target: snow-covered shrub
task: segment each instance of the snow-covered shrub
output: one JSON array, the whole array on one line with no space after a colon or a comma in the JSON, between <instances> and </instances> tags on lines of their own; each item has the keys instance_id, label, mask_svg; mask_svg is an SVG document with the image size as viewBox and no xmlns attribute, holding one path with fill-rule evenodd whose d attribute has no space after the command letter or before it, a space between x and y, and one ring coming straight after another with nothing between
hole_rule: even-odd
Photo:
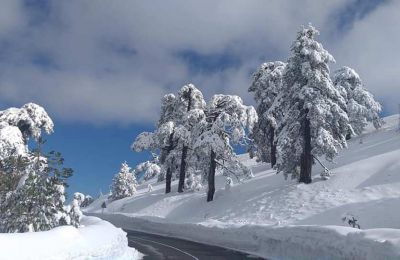
<instances>
[{"instance_id":1,"label":"snow-covered shrub","mask_svg":"<svg viewBox=\"0 0 400 260\"><path fill-rule=\"evenodd\" d=\"M198 191L202 188L202 184L201 175L196 173L192 171L189 171L185 183L185 190L188 191Z\"/></svg>"},{"instance_id":2,"label":"snow-covered shrub","mask_svg":"<svg viewBox=\"0 0 400 260\"><path fill-rule=\"evenodd\" d=\"M73 197L75 201L76 199L77 201L79 206L81 206L81 205L85 199L85 195L79 192L75 192Z\"/></svg>"},{"instance_id":3,"label":"snow-covered shrub","mask_svg":"<svg viewBox=\"0 0 400 260\"><path fill-rule=\"evenodd\" d=\"M230 191L231 188L233 184L233 182L232 178L228 177L226 177L225 186L225 191Z\"/></svg>"},{"instance_id":4,"label":"snow-covered shrub","mask_svg":"<svg viewBox=\"0 0 400 260\"><path fill-rule=\"evenodd\" d=\"M111 199L115 200L120 199L127 197L132 196L136 193L136 186L137 184L135 176L132 172L131 169L125 161L124 163L122 163L120 171L114 176L113 181L111 187Z\"/></svg>"},{"instance_id":5,"label":"snow-covered shrub","mask_svg":"<svg viewBox=\"0 0 400 260\"><path fill-rule=\"evenodd\" d=\"M80 222L82 218L83 214L80 209L81 202L79 197L74 197L74 198L71 204L69 213L70 221L70 225L73 225L74 227L78 227L80 226Z\"/></svg>"}]
</instances>

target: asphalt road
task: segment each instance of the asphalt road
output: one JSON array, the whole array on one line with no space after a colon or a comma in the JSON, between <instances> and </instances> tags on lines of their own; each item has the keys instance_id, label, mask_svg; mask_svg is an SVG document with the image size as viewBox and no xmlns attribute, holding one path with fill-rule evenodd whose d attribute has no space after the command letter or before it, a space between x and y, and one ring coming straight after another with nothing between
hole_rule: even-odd
<instances>
[{"instance_id":1,"label":"asphalt road","mask_svg":"<svg viewBox=\"0 0 400 260\"><path fill-rule=\"evenodd\" d=\"M180 239L156 235L135 231L125 230L128 235L129 246L136 248L140 252L145 255L142 260L155 260L168 259L191 260L195 259L220 260L227 259L231 260L246 259L263 259L256 256L252 256L245 253L227 249L220 247L203 244Z\"/></svg>"}]
</instances>

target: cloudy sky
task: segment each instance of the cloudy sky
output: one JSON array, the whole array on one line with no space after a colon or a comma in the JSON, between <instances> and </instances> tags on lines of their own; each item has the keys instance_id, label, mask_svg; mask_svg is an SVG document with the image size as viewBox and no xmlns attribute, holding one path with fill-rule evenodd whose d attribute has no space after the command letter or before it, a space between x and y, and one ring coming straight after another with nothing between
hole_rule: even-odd
<instances>
[{"instance_id":1,"label":"cloudy sky","mask_svg":"<svg viewBox=\"0 0 400 260\"><path fill-rule=\"evenodd\" d=\"M291 43L301 25L311 23L321 31L319 39L335 58L337 63L331 66L332 71L344 65L354 68L361 76L365 85L384 106L384 114L394 114L400 101L400 53L397 49L400 45L400 1L378 0L273 0L167 1L38 0L0 0L0 109L33 101L45 107L56 123L56 133L49 138L49 146L64 153L67 163L76 170L71 189L90 192L96 195L99 189L106 191L112 175L118 170L120 162L126 160L133 165L149 156L144 154L135 154L129 151L129 145L137 133L145 129L151 129L160 108L160 99L165 93L174 92L185 83L192 82L205 93L207 98L216 93L239 94L248 104L253 102L247 91L252 73L262 61L287 60ZM86 184L94 180L90 187Z\"/></svg>"}]
</instances>

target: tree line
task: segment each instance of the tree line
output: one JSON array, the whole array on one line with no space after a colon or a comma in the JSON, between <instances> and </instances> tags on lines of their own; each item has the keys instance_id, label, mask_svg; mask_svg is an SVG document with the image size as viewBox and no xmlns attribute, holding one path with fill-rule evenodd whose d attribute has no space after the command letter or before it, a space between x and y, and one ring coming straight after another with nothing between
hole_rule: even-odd
<instances>
[{"instance_id":1,"label":"tree line","mask_svg":"<svg viewBox=\"0 0 400 260\"><path fill-rule=\"evenodd\" d=\"M380 118L381 106L365 88L358 74L350 67L342 67L331 76L329 65L335 61L333 57L315 38L320 33L310 25L300 30L291 46L291 55L286 62L278 61L263 63L253 75L253 79L248 91L254 94L256 107L244 105L240 96L219 94L212 97L210 101L206 102L201 91L192 84L185 85L175 94L167 94L162 98L160 115L154 131L139 134L132 145L132 149L137 152L147 150L153 154L153 159L140 165L141 170L134 170L135 180L128 185L137 185L136 179L144 175L146 180L156 177L160 181L165 181L165 193L171 192L171 180L178 179L178 193L188 190L195 190L207 183L207 201L212 201L215 193L215 175L218 170L232 181L231 177L236 178L240 183L243 179L252 177L252 171L240 161L233 147L239 145L247 147L250 157L254 157L259 161L268 163L286 178L290 176L300 182L312 183L312 165L322 156L331 162L341 149L347 146L347 140L361 133L369 121L378 129L384 123ZM146 175L146 168L155 168L159 169Z\"/></svg>"}]
</instances>

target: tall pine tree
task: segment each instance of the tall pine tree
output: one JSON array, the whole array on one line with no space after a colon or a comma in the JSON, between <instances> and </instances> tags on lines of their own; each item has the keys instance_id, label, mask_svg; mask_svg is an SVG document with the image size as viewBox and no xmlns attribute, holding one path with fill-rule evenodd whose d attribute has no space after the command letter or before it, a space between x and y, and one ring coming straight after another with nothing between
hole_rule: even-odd
<instances>
[{"instance_id":1,"label":"tall pine tree","mask_svg":"<svg viewBox=\"0 0 400 260\"><path fill-rule=\"evenodd\" d=\"M276 134L277 122L281 121L283 114L281 108L274 104L277 103L282 90L282 84L283 74L286 64L279 61L263 63L253 76L253 80L248 92L254 92L254 97L257 103L258 122L256 124L250 137L254 140L250 150L251 157L256 156L259 161L271 163L272 168L276 163Z\"/></svg>"},{"instance_id":2,"label":"tall pine tree","mask_svg":"<svg viewBox=\"0 0 400 260\"><path fill-rule=\"evenodd\" d=\"M345 110L345 100L333 83L330 77L329 64L335 60L314 37L320 33L310 25L298 32L297 37L291 47L292 55L288 60L283 79L283 95L280 106L284 109L284 118L280 123L280 127L277 145L278 158L277 163L278 172L283 172L286 176L290 174L301 182L308 183L312 181L311 177L313 161L313 156L325 156L328 160L337 155L338 149L346 146L345 134L352 131L349 120Z\"/></svg>"}]
</instances>

